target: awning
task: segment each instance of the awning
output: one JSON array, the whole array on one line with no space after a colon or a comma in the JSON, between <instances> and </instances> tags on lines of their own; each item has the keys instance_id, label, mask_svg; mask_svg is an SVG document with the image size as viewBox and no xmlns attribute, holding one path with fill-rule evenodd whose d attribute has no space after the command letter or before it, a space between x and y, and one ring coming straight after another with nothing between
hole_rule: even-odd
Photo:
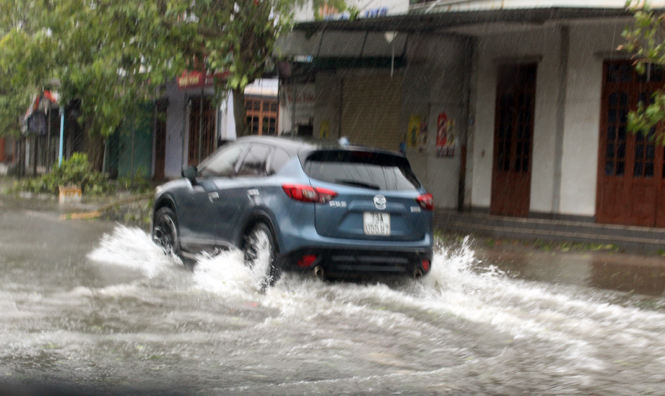
<instances>
[{"instance_id":1,"label":"awning","mask_svg":"<svg viewBox=\"0 0 665 396\"><path fill-rule=\"evenodd\" d=\"M312 32L324 30L351 31L394 31L410 33L431 33L444 31L445 29L467 25L493 23L543 24L549 21L626 17L632 17L632 13L626 9L610 8L529 8L527 9L514 9L442 12L427 14L412 14L371 18L364 18L353 20L331 20L299 23L295 26L296 30Z\"/></svg>"},{"instance_id":2,"label":"awning","mask_svg":"<svg viewBox=\"0 0 665 396\"><path fill-rule=\"evenodd\" d=\"M52 91L44 91L40 94L36 94L25 114L22 121L21 130L23 134L29 133L34 133L40 135L45 135L47 131L46 115L51 108L53 104L57 104L59 97L59 93Z\"/></svg>"}]
</instances>

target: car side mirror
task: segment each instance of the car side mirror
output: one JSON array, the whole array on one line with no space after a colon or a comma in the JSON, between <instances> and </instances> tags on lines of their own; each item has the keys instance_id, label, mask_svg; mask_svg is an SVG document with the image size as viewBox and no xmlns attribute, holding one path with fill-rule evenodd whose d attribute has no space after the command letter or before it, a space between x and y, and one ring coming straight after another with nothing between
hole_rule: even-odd
<instances>
[{"instance_id":1,"label":"car side mirror","mask_svg":"<svg viewBox=\"0 0 665 396\"><path fill-rule=\"evenodd\" d=\"M197 184L196 179L197 171L197 167L195 166L187 166L182 168L182 176L190 181L192 185L196 185Z\"/></svg>"}]
</instances>

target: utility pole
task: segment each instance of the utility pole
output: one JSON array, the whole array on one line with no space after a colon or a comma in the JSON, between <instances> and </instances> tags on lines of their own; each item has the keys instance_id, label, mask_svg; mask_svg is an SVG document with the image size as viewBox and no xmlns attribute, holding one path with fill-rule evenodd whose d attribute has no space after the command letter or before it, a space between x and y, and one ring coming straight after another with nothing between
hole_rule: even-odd
<instances>
[{"instance_id":1,"label":"utility pole","mask_svg":"<svg viewBox=\"0 0 665 396\"><path fill-rule=\"evenodd\" d=\"M61 104L59 111L61 118L60 138L59 145L59 160L58 164L61 165L62 163L63 157L64 135L65 112L64 104Z\"/></svg>"}]
</instances>

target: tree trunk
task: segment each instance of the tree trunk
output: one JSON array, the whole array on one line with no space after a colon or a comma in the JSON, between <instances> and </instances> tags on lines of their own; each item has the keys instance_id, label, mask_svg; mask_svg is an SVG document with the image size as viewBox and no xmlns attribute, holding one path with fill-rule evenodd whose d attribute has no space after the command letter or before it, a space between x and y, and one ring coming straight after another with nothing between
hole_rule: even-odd
<instances>
[{"instance_id":1,"label":"tree trunk","mask_svg":"<svg viewBox=\"0 0 665 396\"><path fill-rule=\"evenodd\" d=\"M250 134L246 123L246 119L245 98L244 89L237 88L233 90L233 99L234 117L236 128L236 137L244 136Z\"/></svg>"},{"instance_id":2,"label":"tree trunk","mask_svg":"<svg viewBox=\"0 0 665 396\"><path fill-rule=\"evenodd\" d=\"M83 133L85 133L85 145L89 163L90 163L91 171L101 172L102 170L104 150L104 139L99 135L94 133L92 134L87 130Z\"/></svg>"}]
</instances>

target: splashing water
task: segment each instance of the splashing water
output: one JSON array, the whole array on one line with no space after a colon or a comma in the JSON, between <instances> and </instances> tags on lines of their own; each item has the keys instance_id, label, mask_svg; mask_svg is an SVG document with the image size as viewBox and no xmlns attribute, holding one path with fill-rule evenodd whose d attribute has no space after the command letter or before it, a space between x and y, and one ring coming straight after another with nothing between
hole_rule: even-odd
<instances>
[{"instance_id":1,"label":"splashing water","mask_svg":"<svg viewBox=\"0 0 665 396\"><path fill-rule=\"evenodd\" d=\"M204 290L221 296L225 296L247 300L255 300L261 297L260 288L261 278L261 274L246 265L243 261L243 253L238 250L232 250L213 257L206 255L198 256L198 260L194 268L193 279L198 287Z\"/></svg>"},{"instance_id":2,"label":"splashing water","mask_svg":"<svg viewBox=\"0 0 665 396\"><path fill-rule=\"evenodd\" d=\"M165 255L162 248L153 243L151 237L142 230L138 228L130 228L123 226L116 227L111 235L105 234L100 242L100 246L87 256L94 261L117 265L141 271L147 276L151 278L181 262L177 257Z\"/></svg>"},{"instance_id":3,"label":"splashing water","mask_svg":"<svg viewBox=\"0 0 665 396\"><path fill-rule=\"evenodd\" d=\"M336 346L347 343L353 348L355 334L335 335L351 323L385 331L385 338L394 331L398 338L414 339L421 343L443 344L463 355L472 346L498 336L501 352L495 359L514 366L503 374L514 379L535 367L547 376L555 375L572 378L577 390L597 375L607 376L606 381L639 376L642 383L659 384L665 371L665 339L665 314L656 310L647 310L609 303L617 293L575 286L566 286L511 278L493 266L478 262L467 240L459 251L438 250L434 257L431 272L420 281L407 280L396 285L323 282L311 277L285 272L274 286L262 292L261 283L266 273L247 268L240 251L229 251L216 256L200 255L190 276L189 293L209 293L225 301L248 301L278 312L277 317L268 317L257 331L287 326L286 333L319 334L322 328L328 329L324 339ZM98 249L90 254L90 259L141 270L148 278L179 269L178 261L164 255L143 231L118 226L112 235L103 238ZM505 349L507 345L520 345L521 349ZM497 362L487 361L487 371Z\"/></svg>"}]
</instances>

